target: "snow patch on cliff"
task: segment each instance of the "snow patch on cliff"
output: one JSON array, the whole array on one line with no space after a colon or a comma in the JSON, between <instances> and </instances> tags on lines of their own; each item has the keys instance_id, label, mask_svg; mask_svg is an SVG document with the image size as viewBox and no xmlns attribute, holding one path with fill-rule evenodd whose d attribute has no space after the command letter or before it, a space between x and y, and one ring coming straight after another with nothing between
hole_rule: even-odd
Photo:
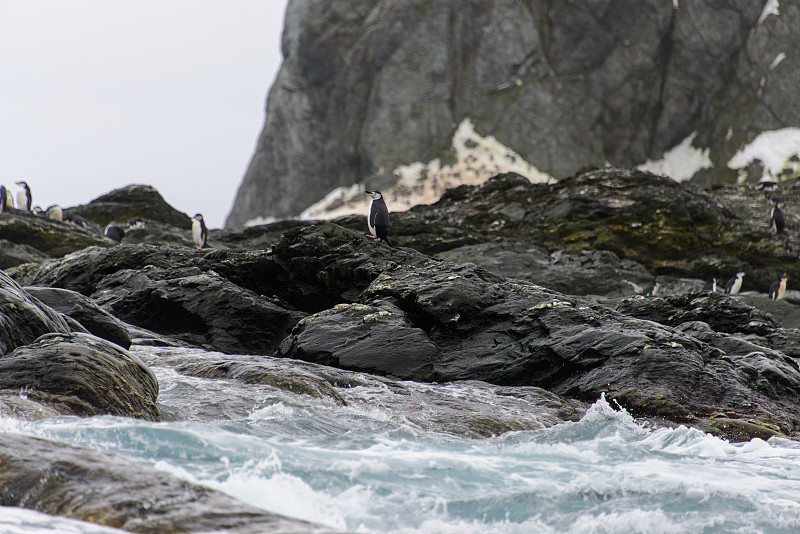
<instances>
[{"instance_id":1,"label":"snow patch on cliff","mask_svg":"<svg viewBox=\"0 0 800 534\"><path fill-rule=\"evenodd\" d=\"M757 25L761 25L770 15L779 16L780 14L779 7L780 9L779 0L767 0L762 10L762 12L758 20Z\"/></svg>"},{"instance_id":2,"label":"snow patch on cliff","mask_svg":"<svg viewBox=\"0 0 800 534\"><path fill-rule=\"evenodd\" d=\"M798 155L800 155L800 128L791 127L762 132L751 142L743 147L728 161L727 166L732 169L744 169L756 160L760 160L764 167L765 171L776 177L783 179L789 179L795 177L798 171Z\"/></svg>"},{"instance_id":3,"label":"snow patch on cliff","mask_svg":"<svg viewBox=\"0 0 800 534\"><path fill-rule=\"evenodd\" d=\"M453 134L452 147L456 161L450 165L443 165L438 158L426 163L416 162L398 167L392 171L396 181L395 185L382 191L391 212L404 211L418 204L428 204L436 202L447 189L461 185L480 185L497 174L515 172L535 183L552 183L556 181L549 175L540 171L515 152L490 135L484 137L477 133L471 120L464 119ZM370 199L364 192L365 187L362 183L350 186L337 188L301 213L299 219L326 219L354 213L365 213Z\"/></svg>"},{"instance_id":4,"label":"snow patch on cliff","mask_svg":"<svg viewBox=\"0 0 800 534\"><path fill-rule=\"evenodd\" d=\"M700 150L692 145L693 141L697 134L696 130L680 143L668 151L658 160L649 160L643 164L638 166L638 169L660 175L667 176L678 182L689 180L699 171L713 166L709 156L709 149Z\"/></svg>"}]
</instances>

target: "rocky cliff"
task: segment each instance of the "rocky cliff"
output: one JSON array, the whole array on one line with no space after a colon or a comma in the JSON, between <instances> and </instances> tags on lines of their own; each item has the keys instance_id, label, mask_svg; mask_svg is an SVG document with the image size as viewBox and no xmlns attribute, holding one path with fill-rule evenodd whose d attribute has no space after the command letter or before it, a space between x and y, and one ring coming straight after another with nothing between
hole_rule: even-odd
<instances>
[{"instance_id":1,"label":"rocky cliff","mask_svg":"<svg viewBox=\"0 0 800 534\"><path fill-rule=\"evenodd\" d=\"M290 0L283 38L284 63L268 97L266 124L225 226L234 227L254 218L294 216L336 188L363 183L375 189L446 178L467 181L514 169L532 180L569 177L582 167L597 165L643 165L679 180L692 179L704 184L736 181L736 170L758 157L775 173L800 147L798 139L779 154L758 152L751 143L763 132L778 131L792 139L800 116L794 89L800 85L800 37L794 29L800 24L800 9L796 3L662 0L604 0L593 2L538 0ZM460 152L457 133L466 127L470 134ZM476 139L490 138L490 148L479 147ZM514 167L524 163L531 172Z\"/></svg>"}]
</instances>

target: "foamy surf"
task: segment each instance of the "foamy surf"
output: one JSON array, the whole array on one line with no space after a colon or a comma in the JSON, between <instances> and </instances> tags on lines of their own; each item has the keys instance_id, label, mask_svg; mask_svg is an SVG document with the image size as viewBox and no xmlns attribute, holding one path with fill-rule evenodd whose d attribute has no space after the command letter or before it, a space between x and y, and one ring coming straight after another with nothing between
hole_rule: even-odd
<instances>
[{"instance_id":1,"label":"foamy surf","mask_svg":"<svg viewBox=\"0 0 800 534\"><path fill-rule=\"evenodd\" d=\"M800 529L800 444L779 438L734 444L688 427L656 428L640 423L605 397L598 399L580 420L537 430L510 432L491 438L470 438L433 430L392 412L375 401L379 389L360 386L345 391L349 401L347 406L283 395L260 385L186 377L164 368L155 369L163 390L160 400L164 413L190 413L190 419L157 423L112 417L81 418L63 417L34 422L0 421L1 428L100 449L217 489L262 509L358 533L552 533L795 532ZM419 388L445 387L444 393L465 402L478 393L475 386L468 383L443 386L423 385ZM196 399L199 389L206 393L202 403Z\"/></svg>"}]
</instances>

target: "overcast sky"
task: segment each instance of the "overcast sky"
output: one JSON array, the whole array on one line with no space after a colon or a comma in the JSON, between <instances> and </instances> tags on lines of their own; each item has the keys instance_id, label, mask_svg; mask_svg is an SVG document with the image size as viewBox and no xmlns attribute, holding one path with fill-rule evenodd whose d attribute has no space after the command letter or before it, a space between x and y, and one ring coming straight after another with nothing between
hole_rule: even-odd
<instances>
[{"instance_id":1,"label":"overcast sky","mask_svg":"<svg viewBox=\"0 0 800 534\"><path fill-rule=\"evenodd\" d=\"M56 202L64 207L83 204L111 190L133 183L154 185L170 204L191 216L201 211L210 228L221 227L253 151L263 122L266 96L280 63L280 37L287 0L0 0L0 182L15 191L13 183L24 178L31 186L34 204L44 208Z\"/></svg>"}]
</instances>

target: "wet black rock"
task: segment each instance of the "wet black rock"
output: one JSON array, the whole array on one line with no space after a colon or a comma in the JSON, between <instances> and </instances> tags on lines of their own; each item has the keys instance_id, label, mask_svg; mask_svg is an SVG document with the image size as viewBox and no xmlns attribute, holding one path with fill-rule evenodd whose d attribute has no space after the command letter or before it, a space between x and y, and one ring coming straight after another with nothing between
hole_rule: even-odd
<instances>
[{"instance_id":1,"label":"wet black rock","mask_svg":"<svg viewBox=\"0 0 800 534\"><path fill-rule=\"evenodd\" d=\"M128 322L202 346L206 346L224 352L235 352L253 354L271 354L291 329L305 314L285 309L266 298L231 282L216 273L182 273L178 270L169 272L122 270L104 277L92 297L98 304Z\"/></svg>"},{"instance_id":2,"label":"wet black rock","mask_svg":"<svg viewBox=\"0 0 800 534\"><path fill-rule=\"evenodd\" d=\"M18 244L4 239L0 239L0 269L4 269L31 262L38 263L50 257L48 255L32 247L25 244Z\"/></svg>"},{"instance_id":3,"label":"wet black rock","mask_svg":"<svg viewBox=\"0 0 800 534\"><path fill-rule=\"evenodd\" d=\"M160 416L156 401L158 393L158 383L151 371L139 360L117 345L88 334L73 333L69 334L45 334L35 342L21 346L0 358L0 390L35 390L38 394L37 401L69 407L74 414L85 416L107 414L158 420Z\"/></svg>"},{"instance_id":4,"label":"wet black rock","mask_svg":"<svg viewBox=\"0 0 800 534\"><path fill-rule=\"evenodd\" d=\"M25 291L56 311L72 318L85 328L88 332L128 349L131 344L131 339L124 324L113 315L99 307L95 302L79 293L65 289L42 287L26 287Z\"/></svg>"},{"instance_id":5,"label":"wet black rock","mask_svg":"<svg viewBox=\"0 0 800 534\"><path fill-rule=\"evenodd\" d=\"M106 453L12 433L0 433L0 500L4 505L28 508L44 513L97 523L131 532L153 533L182 532L222 532L242 534L266 534L273 533L322 534L332 532L323 527L273 514L243 503L212 489L177 479L169 474L126 461Z\"/></svg>"},{"instance_id":6,"label":"wet black rock","mask_svg":"<svg viewBox=\"0 0 800 534\"><path fill-rule=\"evenodd\" d=\"M125 322L199 346L207 346L219 351L257 354L272 353L298 320L307 315L274 296L279 293L285 293L287 276L282 276L267 252L208 249L200 251L187 247L140 245L125 245L108 249L90 248L62 259L46 262L36 271L24 276L27 284L70 289L91 297L94 302Z\"/></svg>"},{"instance_id":7,"label":"wet black rock","mask_svg":"<svg viewBox=\"0 0 800 534\"><path fill-rule=\"evenodd\" d=\"M707 324L715 331L721 333L733 333L765 335L776 330L780 325L769 314L742 302L737 298L725 294L700 291L654 298L634 297L623 300L617 305L616 310L628 316L654 321L669 326L678 326L689 321L701 321Z\"/></svg>"},{"instance_id":8,"label":"wet black rock","mask_svg":"<svg viewBox=\"0 0 800 534\"><path fill-rule=\"evenodd\" d=\"M564 396L590 401L605 392L637 415L661 417L706 428L723 412L729 420L744 420L758 427L762 436L777 433L796 435L800 429L797 405L800 392L800 373L787 356L765 348L760 365L755 366L699 339L651 321L638 319L530 284L501 278L473 265L437 261L405 249L391 249L355 233L328 224L288 231L274 250L276 263L292 266L292 286L304 288L305 298L315 296L317 301L352 302L372 307L341 306L312 315L300 322L281 347L282 355L403 378L440 382L475 379L501 385L534 385ZM754 386L774 375L758 375L759 369L771 366L782 379L774 389ZM743 427L727 424L728 435L742 437ZM753 331L763 333L777 325L763 316L765 327ZM396 330L397 337L394 344L387 342Z\"/></svg>"},{"instance_id":9,"label":"wet black rock","mask_svg":"<svg viewBox=\"0 0 800 534\"><path fill-rule=\"evenodd\" d=\"M31 343L42 335L49 333L68 333L73 331L63 316L47 306L21 288L17 283L2 271L0 271L0 327L0 356L7 354L17 347Z\"/></svg>"},{"instance_id":10,"label":"wet black rock","mask_svg":"<svg viewBox=\"0 0 800 534\"><path fill-rule=\"evenodd\" d=\"M249 384L260 384L280 390L282 399L294 406L306 406L319 399L358 409L386 409L392 418L429 430L470 437L496 436L512 430L536 430L553 426L565 421L575 421L584 416L590 404L557 395L536 387L503 387L476 381L453 384L430 384L393 380L374 375L349 371L302 361L266 357L255 360L245 355L227 355L161 349L144 356L150 365L167 367L187 375L234 380ZM465 403L464 390L469 390L469 400Z\"/></svg>"}]
</instances>

